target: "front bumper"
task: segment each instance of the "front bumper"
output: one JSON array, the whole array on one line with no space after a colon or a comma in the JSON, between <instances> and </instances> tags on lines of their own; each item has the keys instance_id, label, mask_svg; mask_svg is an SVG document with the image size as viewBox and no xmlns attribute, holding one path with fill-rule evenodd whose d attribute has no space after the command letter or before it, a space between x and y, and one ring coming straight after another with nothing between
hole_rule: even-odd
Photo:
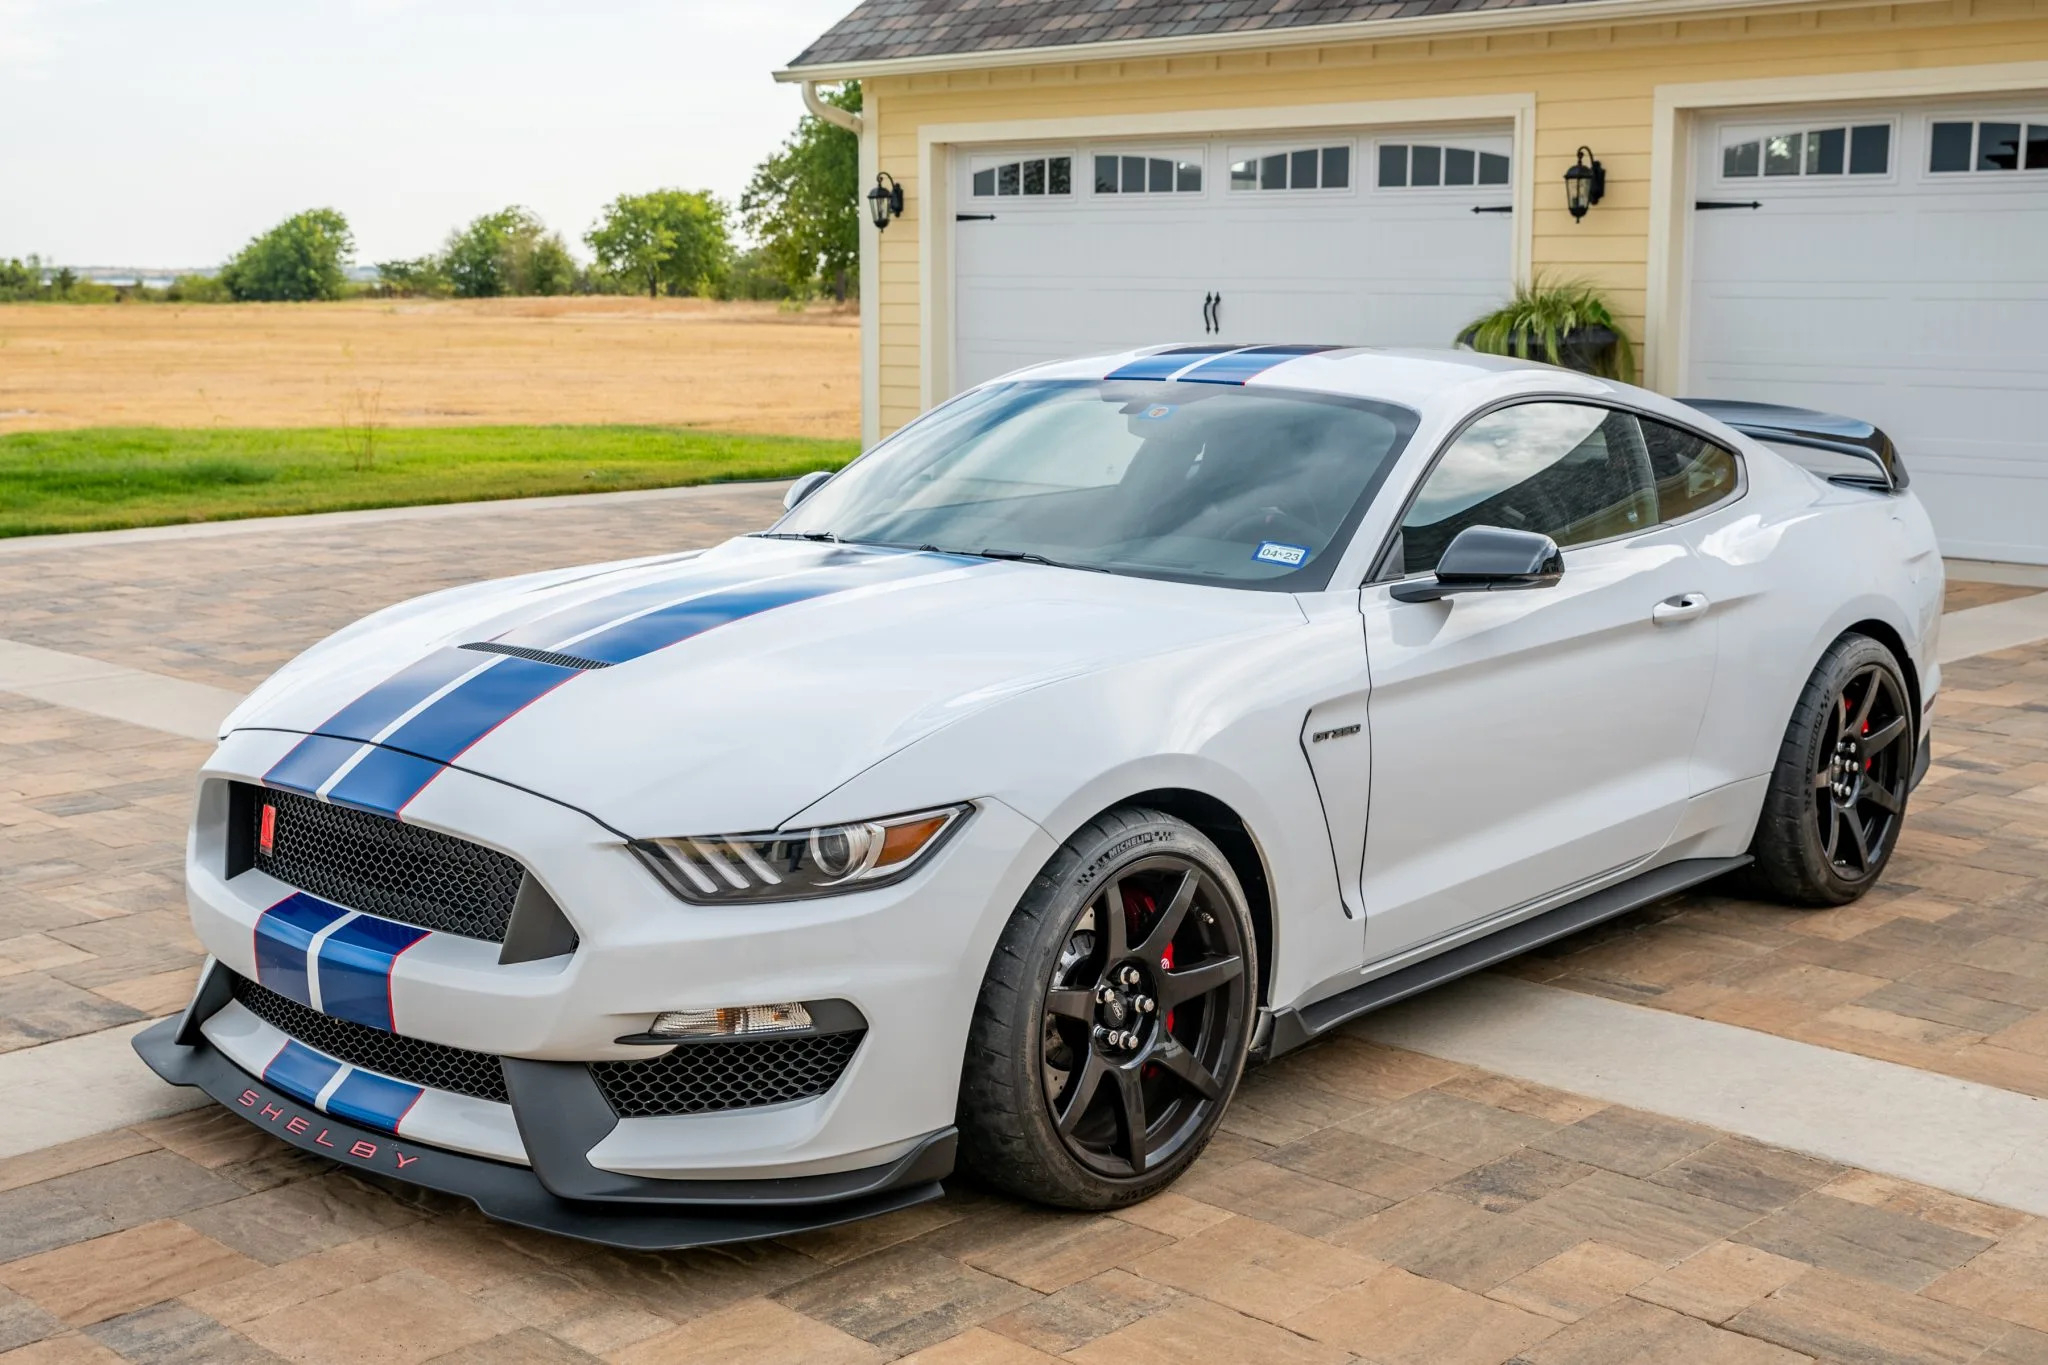
<instances>
[{"instance_id":1,"label":"front bumper","mask_svg":"<svg viewBox=\"0 0 2048 1365\"><path fill-rule=\"evenodd\" d=\"M405 821L510 854L553 895L581 939L572 953L538 961L501 964L497 944L435 932L395 959L388 976L389 1031L427 1043L501 1057L510 1070L557 1064L642 1061L665 1049L617 1042L663 1011L792 1001L848 1001L866 1022L866 1033L835 1086L812 1099L711 1112L618 1118L608 1111L576 1158L609 1178L688 1184L783 1181L891 1168L953 1122L966 1031L995 936L1052 846L1044 831L998 802L987 802L928 868L900 885L838 897L753 907L688 907L668 895L610 831L570 807L458 770L447 770L405 811ZM256 871L223 876L227 783L257 781L299 737L278 732L240 731L226 740L205 769L188 865L188 894L195 926L206 949L243 979L262 981L252 933L270 905L293 889ZM534 1136L501 1105L430 1089L398 1129L410 1141L511 1165L530 1159ZM210 1028L212 1049L246 1073L263 1073L246 1018L237 1007Z\"/></svg>"},{"instance_id":2,"label":"front bumper","mask_svg":"<svg viewBox=\"0 0 2048 1365\"><path fill-rule=\"evenodd\" d=\"M625 1176L591 1167L584 1154L616 1121L584 1066L506 1060L506 1078L529 1165L521 1166L437 1148L344 1121L270 1087L232 1062L201 1031L209 1009L225 999L220 966L214 964L185 1016L160 1022L134 1039L135 1051L164 1081L201 1089L230 1110L301 1149L368 1173L467 1198L494 1219L578 1239L638 1250L669 1250L780 1236L866 1218L935 1199L953 1165L956 1135L951 1128L928 1134L893 1162L862 1170L775 1179L681 1181Z\"/></svg>"}]
</instances>

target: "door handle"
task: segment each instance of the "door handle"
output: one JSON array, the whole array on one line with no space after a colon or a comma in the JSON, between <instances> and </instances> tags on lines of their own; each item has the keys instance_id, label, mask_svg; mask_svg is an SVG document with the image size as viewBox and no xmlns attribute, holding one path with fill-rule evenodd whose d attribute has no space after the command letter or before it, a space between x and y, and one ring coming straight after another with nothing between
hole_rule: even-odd
<instances>
[{"instance_id":1,"label":"door handle","mask_svg":"<svg viewBox=\"0 0 2048 1365\"><path fill-rule=\"evenodd\" d=\"M1213 332L1214 328L1211 313L1215 300L1214 292L1205 293L1202 307L1202 311L1205 334Z\"/></svg>"},{"instance_id":2,"label":"door handle","mask_svg":"<svg viewBox=\"0 0 2048 1365\"><path fill-rule=\"evenodd\" d=\"M1709 600L1703 593L1689 592L1660 601L1651 610L1651 621L1657 625L1671 625L1693 620L1704 615L1709 610Z\"/></svg>"}]
</instances>

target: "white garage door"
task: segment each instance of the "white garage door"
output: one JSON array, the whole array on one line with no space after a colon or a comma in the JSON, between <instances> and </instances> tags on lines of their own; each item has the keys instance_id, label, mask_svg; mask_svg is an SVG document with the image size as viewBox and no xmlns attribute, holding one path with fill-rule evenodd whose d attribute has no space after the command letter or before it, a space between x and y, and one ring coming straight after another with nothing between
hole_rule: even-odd
<instances>
[{"instance_id":1,"label":"white garage door","mask_svg":"<svg viewBox=\"0 0 2048 1365\"><path fill-rule=\"evenodd\" d=\"M1794 110L1728 118L1702 129L1696 150L1686 391L1699 396L1752 398L1841 412L1874 421L1896 439L1949 554L2048 563L2048 93L2031 101L1827 110Z\"/></svg>"},{"instance_id":2,"label":"white garage door","mask_svg":"<svg viewBox=\"0 0 2048 1365\"><path fill-rule=\"evenodd\" d=\"M1461 327L1505 298L1511 272L1510 133L1405 130L1132 144L1085 144L961 152L955 163L954 388L960 389L1023 365L1096 351L1191 340L1449 346Z\"/></svg>"}]
</instances>

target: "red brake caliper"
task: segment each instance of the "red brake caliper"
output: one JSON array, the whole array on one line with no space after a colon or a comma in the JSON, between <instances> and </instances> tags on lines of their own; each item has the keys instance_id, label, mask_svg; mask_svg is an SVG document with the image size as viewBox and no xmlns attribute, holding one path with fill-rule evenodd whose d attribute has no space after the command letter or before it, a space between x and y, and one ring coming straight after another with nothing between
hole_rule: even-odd
<instances>
[{"instance_id":1,"label":"red brake caliper","mask_svg":"<svg viewBox=\"0 0 2048 1365\"><path fill-rule=\"evenodd\" d=\"M1174 946L1169 942L1162 953L1160 964L1163 971L1171 972L1174 960ZM1163 1026L1168 1033L1172 1031L1174 1019L1174 1012L1170 1008L1165 1015Z\"/></svg>"}]
</instances>

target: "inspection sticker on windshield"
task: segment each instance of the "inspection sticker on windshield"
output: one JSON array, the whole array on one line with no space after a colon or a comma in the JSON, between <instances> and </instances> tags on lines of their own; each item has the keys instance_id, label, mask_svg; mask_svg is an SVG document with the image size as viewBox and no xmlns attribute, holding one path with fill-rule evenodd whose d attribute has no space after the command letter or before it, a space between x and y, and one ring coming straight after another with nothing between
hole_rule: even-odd
<instances>
[{"instance_id":1,"label":"inspection sticker on windshield","mask_svg":"<svg viewBox=\"0 0 2048 1365\"><path fill-rule=\"evenodd\" d=\"M1162 420L1170 416L1176 409L1175 405L1163 404L1153 404L1138 415L1144 420Z\"/></svg>"},{"instance_id":2,"label":"inspection sticker on windshield","mask_svg":"<svg viewBox=\"0 0 2048 1365\"><path fill-rule=\"evenodd\" d=\"M1279 564L1290 567L1298 567L1308 559L1311 553L1308 547L1268 541L1261 543L1253 557L1255 561Z\"/></svg>"}]
</instances>

